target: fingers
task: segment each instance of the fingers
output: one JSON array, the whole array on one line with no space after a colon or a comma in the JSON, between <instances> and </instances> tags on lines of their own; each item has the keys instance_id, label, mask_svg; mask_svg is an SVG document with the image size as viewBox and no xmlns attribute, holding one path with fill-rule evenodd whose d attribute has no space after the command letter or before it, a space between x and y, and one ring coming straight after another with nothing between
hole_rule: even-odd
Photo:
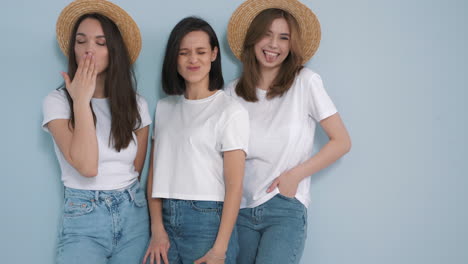
<instances>
[{"instance_id":1,"label":"fingers","mask_svg":"<svg viewBox=\"0 0 468 264\"><path fill-rule=\"evenodd\" d=\"M85 54L82 56L82 60L78 63L78 68L77 68L75 76L86 76L88 73L91 57L91 55Z\"/></svg>"},{"instance_id":2,"label":"fingers","mask_svg":"<svg viewBox=\"0 0 468 264\"><path fill-rule=\"evenodd\" d=\"M90 63L87 73L87 75L92 77L94 76L94 72L96 67L95 66L95 58L92 54L90 58Z\"/></svg>"},{"instance_id":3,"label":"fingers","mask_svg":"<svg viewBox=\"0 0 468 264\"><path fill-rule=\"evenodd\" d=\"M78 63L78 67L76 71L74 76L74 80L77 79L75 80L81 79L82 76L86 76L87 70L88 70L86 64L87 59L88 59L86 54L82 56L82 61L81 59Z\"/></svg>"},{"instance_id":4,"label":"fingers","mask_svg":"<svg viewBox=\"0 0 468 264\"><path fill-rule=\"evenodd\" d=\"M162 253L161 251L162 258L165 264L169 264L167 253L167 251L163 251Z\"/></svg>"},{"instance_id":5,"label":"fingers","mask_svg":"<svg viewBox=\"0 0 468 264\"><path fill-rule=\"evenodd\" d=\"M208 259L208 258L206 255L201 258L195 261L194 264L198 264L207 263Z\"/></svg>"},{"instance_id":6,"label":"fingers","mask_svg":"<svg viewBox=\"0 0 468 264\"><path fill-rule=\"evenodd\" d=\"M169 264L168 258L167 256L167 252L161 251L160 251L157 249L153 251L153 250L148 249L148 250L145 255L142 263L145 264L147 263L148 257L149 259L149 263L151 264L162 264L161 261L161 256L164 263L165 264ZM156 259L156 263L154 262L155 258Z\"/></svg>"},{"instance_id":7,"label":"fingers","mask_svg":"<svg viewBox=\"0 0 468 264\"><path fill-rule=\"evenodd\" d=\"M89 75L88 74L91 61L91 55L86 54L85 57L84 64L82 70L82 74L85 76Z\"/></svg>"},{"instance_id":8,"label":"fingers","mask_svg":"<svg viewBox=\"0 0 468 264\"><path fill-rule=\"evenodd\" d=\"M160 259L159 254L156 249L156 253L150 248L149 248L146 253L143 259L143 260L142 264L146 264L149 257L149 262L150 264L154 264L154 261L156 255L156 263L159 264L160 264Z\"/></svg>"},{"instance_id":9,"label":"fingers","mask_svg":"<svg viewBox=\"0 0 468 264\"><path fill-rule=\"evenodd\" d=\"M156 264L160 264L160 255L158 251L155 252L157 253L153 252L152 251L150 264L154 264L154 260L156 257Z\"/></svg>"},{"instance_id":10,"label":"fingers","mask_svg":"<svg viewBox=\"0 0 468 264\"><path fill-rule=\"evenodd\" d=\"M82 58L82 60L80 60L76 63L78 63L77 71L76 69L75 75L77 74L81 74L83 68L85 57L86 59L86 55L83 55Z\"/></svg>"},{"instance_id":11,"label":"fingers","mask_svg":"<svg viewBox=\"0 0 468 264\"><path fill-rule=\"evenodd\" d=\"M170 242L167 242L166 245L165 252L167 253L171 245L170 246Z\"/></svg>"},{"instance_id":12,"label":"fingers","mask_svg":"<svg viewBox=\"0 0 468 264\"><path fill-rule=\"evenodd\" d=\"M157 250L155 254L156 258L156 264L161 264L161 259L159 250Z\"/></svg>"},{"instance_id":13,"label":"fingers","mask_svg":"<svg viewBox=\"0 0 468 264\"><path fill-rule=\"evenodd\" d=\"M71 83L70 76L69 78L68 73L62 72L61 73L61 74L65 82L65 84L68 91L69 88Z\"/></svg>"},{"instance_id":14,"label":"fingers","mask_svg":"<svg viewBox=\"0 0 468 264\"><path fill-rule=\"evenodd\" d=\"M151 254L149 248L148 248L145 254L143 259L142 264L146 264L148 256Z\"/></svg>"},{"instance_id":15,"label":"fingers","mask_svg":"<svg viewBox=\"0 0 468 264\"><path fill-rule=\"evenodd\" d=\"M279 182L279 177L277 177L272 183L267 190L267 193L270 193L272 191L278 186Z\"/></svg>"}]
</instances>

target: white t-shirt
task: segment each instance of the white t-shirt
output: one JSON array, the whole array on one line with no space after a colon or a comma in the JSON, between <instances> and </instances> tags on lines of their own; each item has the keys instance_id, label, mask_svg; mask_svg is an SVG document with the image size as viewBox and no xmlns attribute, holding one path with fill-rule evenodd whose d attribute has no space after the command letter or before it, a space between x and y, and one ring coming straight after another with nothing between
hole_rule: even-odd
<instances>
[{"instance_id":1,"label":"white t-shirt","mask_svg":"<svg viewBox=\"0 0 468 264\"><path fill-rule=\"evenodd\" d=\"M138 173L135 169L134 162L137 152L137 136L133 133L133 139L127 148L117 152L114 147L109 147L109 141L111 125L111 117L109 101L107 98L92 98L91 102L96 118L96 130L99 154L98 173L96 177L84 177L72 166L68 163L60 150L54 140L54 147L61 168L63 184L67 187L71 188L87 190L112 190L124 188L132 184L138 178ZM44 130L48 132L47 125L50 121L57 119L70 119L70 108L64 90L54 90L44 99L43 106L43 120L42 125ZM137 96L138 107L141 118L141 124L138 129L148 126L151 122L146 100L142 96Z\"/></svg>"},{"instance_id":2,"label":"white t-shirt","mask_svg":"<svg viewBox=\"0 0 468 264\"><path fill-rule=\"evenodd\" d=\"M223 168L223 152L240 149L247 153L249 133L249 121L247 111L231 97L226 95L224 91L220 90L206 98L198 100L187 100L183 95L167 97L158 101L155 114L154 137L153 180L153 188L152 197L193 200L224 201L225 190Z\"/></svg>"},{"instance_id":3,"label":"white t-shirt","mask_svg":"<svg viewBox=\"0 0 468 264\"><path fill-rule=\"evenodd\" d=\"M241 203L241 208L253 208L266 202L279 192L278 187L270 193L266 192L272 181L282 173L304 162L312 156L312 152L316 123L336 113L336 108L324 89L320 75L304 67L295 79L292 86L283 96L274 98L269 101L266 97L266 90L256 89L259 102L247 102L235 93L236 80L230 83L226 89L226 93L234 97L247 109L250 119L250 128L249 155L246 160L244 182L243 197ZM310 176L301 181L295 197L307 207L310 201L309 195L310 183Z\"/></svg>"}]
</instances>

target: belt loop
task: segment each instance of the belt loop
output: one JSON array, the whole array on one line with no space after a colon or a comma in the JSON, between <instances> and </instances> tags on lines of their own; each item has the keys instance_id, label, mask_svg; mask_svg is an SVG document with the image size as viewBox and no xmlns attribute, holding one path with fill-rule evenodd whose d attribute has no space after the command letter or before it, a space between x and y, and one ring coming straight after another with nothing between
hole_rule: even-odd
<instances>
[{"instance_id":1,"label":"belt loop","mask_svg":"<svg viewBox=\"0 0 468 264\"><path fill-rule=\"evenodd\" d=\"M130 201L133 201L135 198L134 190L133 190L130 188L126 189L126 190L128 193L130 197Z\"/></svg>"},{"instance_id":2,"label":"belt loop","mask_svg":"<svg viewBox=\"0 0 468 264\"><path fill-rule=\"evenodd\" d=\"M99 191L95 191L95 201L97 204L99 197Z\"/></svg>"}]
</instances>

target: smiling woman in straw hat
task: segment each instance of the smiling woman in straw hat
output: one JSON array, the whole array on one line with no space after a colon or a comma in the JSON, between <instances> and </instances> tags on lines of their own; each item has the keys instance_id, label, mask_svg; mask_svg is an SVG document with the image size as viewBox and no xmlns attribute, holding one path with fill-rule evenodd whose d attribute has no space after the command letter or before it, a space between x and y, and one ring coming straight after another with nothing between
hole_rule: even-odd
<instances>
[{"instance_id":1,"label":"smiling woman in straw hat","mask_svg":"<svg viewBox=\"0 0 468 264\"><path fill-rule=\"evenodd\" d=\"M55 151L61 167L65 198L63 220L58 242L57 263L141 263L149 238L149 220L144 192L140 189L139 178L145 158L148 135L148 127L151 122L146 101L136 93L135 80L132 67L140 52L141 40L139 29L131 17L122 9L113 3L102 0L78 0L71 3L62 10L57 22L57 39L60 47L68 59L68 73L62 73L65 83L63 87L53 91L45 98L43 106L43 128L53 136Z\"/></svg>"},{"instance_id":2,"label":"smiling woman in straw hat","mask_svg":"<svg viewBox=\"0 0 468 264\"><path fill-rule=\"evenodd\" d=\"M243 63L243 72L239 79L228 85L226 92L241 102L248 111L250 119L250 128L249 155L246 159L243 197L237 222L240 250L237 264L259 263L299 263L303 251L307 230L307 207L309 203L310 176L331 164L349 151L351 144L347 131L333 103L324 88L320 75L302 66L315 54L319 44L321 35L319 22L313 12L306 6L296 0L246 0L233 14L228 25L228 42L234 54ZM312 155L315 127L318 122L329 137L328 143L316 154Z\"/></svg>"}]
</instances>

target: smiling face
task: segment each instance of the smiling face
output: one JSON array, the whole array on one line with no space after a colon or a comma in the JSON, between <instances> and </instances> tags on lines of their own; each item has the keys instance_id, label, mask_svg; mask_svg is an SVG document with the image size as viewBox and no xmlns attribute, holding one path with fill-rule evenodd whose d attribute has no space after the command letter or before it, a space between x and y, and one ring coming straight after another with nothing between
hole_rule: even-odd
<instances>
[{"instance_id":1,"label":"smiling face","mask_svg":"<svg viewBox=\"0 0 468 264\"><path fill-rule=\"evenodd\" d=\"M109 58L107 45L106 40L102 27L100 23L97 19L91 18L85 18L80 24L77 30L76 34L76 38L74 46L74 50L77 63L80 64L84 59L84 55L90 54L94 56L96 64L98 70L98 74L105 72L108 66L109 62Z\"/></svg>"},{"instance_id":2,"label":"smiling face","mask_svg":"<svg viewBox=\"0 0 468 264\"><path fill-rule=\"evenodd\" d=\"M212 48L210 44L208 34L202 31L193 31L184 36L180 44L177 62L177 68L178 72L184 79L187 84L194 85L192 84L206 83L208 90L209 79L209 75L211 68L211 63L216 59L218 48L216 47Z\"/></svg>"},{"instance_id":3,"label":"smiling face","mask_svg":"<svg viewBox=\"0 0 468 264\"><path fill-rule=\"evenodd\" d=\"M279 68L283 62L289 54L290 50L290 31L289 26L287 22L284 18L276 18L271 24L269 28L262 38L255 44L254 49L256 58L259 64L261 69L266 69Z\"/></svg>"}]
</instances>

